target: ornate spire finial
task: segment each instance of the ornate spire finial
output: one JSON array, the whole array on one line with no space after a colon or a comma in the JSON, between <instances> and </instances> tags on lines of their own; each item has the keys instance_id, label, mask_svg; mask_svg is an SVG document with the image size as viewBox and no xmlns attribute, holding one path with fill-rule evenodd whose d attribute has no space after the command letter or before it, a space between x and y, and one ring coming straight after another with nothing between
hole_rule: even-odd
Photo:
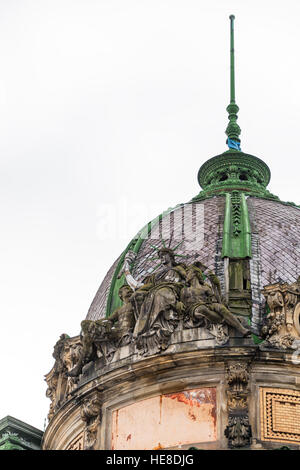
<instances>
[{"instance_id":1,"label":"ornate spire finial","mask_svg":"<svg viewBox=\"0 0 300 470\"><path fill-rule=\"evenodd\" d=\"M227 108L229 116L229 122L226 131L228 137L227 142L229 149L221 154L211 158L204 163L199 170L198 175L198 180L202 191L191 201L199 201L212 196L238 191L252 196L278 200L277 196L273 195L266 189L270 179L270 171L267 165L261 160L255 156L242 152L240 148L240 140L239 136L241 132L239 125L237 123L237 114L239 109L235 101L235 80L234 57L234 15L230 15L230 63L231 67L230 74L230 103Z\"/></svg>"},{"instance_id":2,"label":"ornate spire finial","mask_svg":"<svg viewBox=\"0 0 300 470\"><path fill-rule=\"evenodd\" d=\"M230 14L230 79L230 103L227 108L227 111L229 115L229 123L226 129L226 133L228 137L226 142L229 148L232 149L240 150L240 141L239 137L241 130L239 126L236 122L238 118L237 114L239 109L235 101L235 78L234 55L234 22L235 16Z\"/></svg>"}]
</instances>

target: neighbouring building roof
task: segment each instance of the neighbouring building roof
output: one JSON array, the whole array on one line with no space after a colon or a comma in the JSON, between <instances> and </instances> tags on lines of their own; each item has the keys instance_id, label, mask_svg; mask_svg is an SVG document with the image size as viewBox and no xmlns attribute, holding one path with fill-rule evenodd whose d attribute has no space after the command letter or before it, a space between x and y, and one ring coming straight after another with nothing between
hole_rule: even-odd
<instances>
[{"instance_id":1,"label":"neighbouring building roof","mask_svg":"<svg viewBox=\"0 0 300 470\"><path fill-rule=\"evenodd\" d=\"M0 420L0 450L37 450L41 449L41 443L43 432L40 430L26 423L15 418L10 416L6 416Z\"/></svg>"}]
</instances>

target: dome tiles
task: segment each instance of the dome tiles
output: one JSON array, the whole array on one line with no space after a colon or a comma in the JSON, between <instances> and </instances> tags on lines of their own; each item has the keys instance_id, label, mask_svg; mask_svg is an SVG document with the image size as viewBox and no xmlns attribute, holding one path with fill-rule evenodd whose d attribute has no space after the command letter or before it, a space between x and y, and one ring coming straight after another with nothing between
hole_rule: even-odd
<instances>
[{"instance_id":1,"label":"dome tiles","mask_svg":"<svg viewBox=\"0 0 300 470\"><path fill-rule=\"evenodd\" d=\"M160 249L164 245L174 248L177 255L176 262L184 262L190 264L198 259L221 278L221 282L224 277L223 272L223 263L221 258L222 244L222 233L224 220L225 196L217 196L206 200L179 205L163 214L151 223L151 228L146 238L135 237L134 242L139 242L139 247L133 269L133 274L136 279L141 280L152 272L157 264L157 260L151 259L156 256L155 247ZM90 320L96 320L110 314L119 305L117 291L124 282L124 278L118 281L117 277L122 267L122 262L127 249L115 262L104 278L91 305L86 318ZM140 232L142 237L145 232Z\"/></svg>"},{"instance_id":2,"label":"dome tiles","mask_svg":"<svg viewBox=\"0 0 300 470\"><path fill-rule=\"evenodd\" d=\"M222 249L225 203L225 196L215 196L205 200L179 205L173 209L166 212L151 225L151 230L145 239L135 237L134 242L128 245L127 249L139 241L139 247L133 269L133 274L136 279L141 280L152 272L158 262L152 259L155 255L155 247L159 248L170 243L171 248L177 247L175 251L178 255L177 262L192 263L199 260L219 277L222 289L224 292L224 262L222 258ZM265 285L276 282L294 282L297 278L300 271L300 208L277 201L248 196L246 199L251 227L251 247L252 255L250 261L251 290L252 298L252 314L257 317L257 321L261 321L264 299L261 292ZM118 279L126 249L114 263L106 275L97 292L89 309L86 319L95 320L108 316L120 305L118 290L124 282L124 278Z\"/></svg>"}]
</instances>

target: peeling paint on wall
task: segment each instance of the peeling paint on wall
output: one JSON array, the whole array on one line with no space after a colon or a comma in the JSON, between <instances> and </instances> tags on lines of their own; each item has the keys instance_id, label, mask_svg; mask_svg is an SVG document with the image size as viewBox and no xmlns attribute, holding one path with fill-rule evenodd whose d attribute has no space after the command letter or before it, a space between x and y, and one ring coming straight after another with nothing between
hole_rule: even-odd
<instances>
[{"instance_id":1,"label":"peeling paint on wall","mask_svg":"<svg viewBox=\"0 0 300 470\"><path fill-rule=\"evenodd\" d=\"M200 406L205 403L215 404L216 398L216 393L215 389L207 388L197 390L193 390L185 391L180 393L168 394L162 396L164 397L174 399L180 402L186 403L190 406Z\"/></svg>"},{"instance_id":2,"label":"peeling paint on wall","mask_svg":"<svg viewBox=\"0 0 300 470\"><path fill-rule=\"evenodd\" d=\"M160 449L216 441L216 388L202 388L161 395L134 403L113 412L112 425L112 439L111 448L120 450L147 449Z\"/></svg>"}]
</instances>

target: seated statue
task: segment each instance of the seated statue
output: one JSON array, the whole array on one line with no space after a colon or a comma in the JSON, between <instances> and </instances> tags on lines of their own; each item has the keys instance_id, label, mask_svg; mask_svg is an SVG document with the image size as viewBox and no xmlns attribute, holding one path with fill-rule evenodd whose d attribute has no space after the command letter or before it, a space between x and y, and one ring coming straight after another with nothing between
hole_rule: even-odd
<instances>
[{"instance_id":1,"label":"seated statue","mask_svg":"<svg viewBox=\"0 0 300 470\"><path fill-rule=\"evenodd\" d=\"M238 331L244 336L250 335L250 329L245 328L241 323L230 311L222 301L219 283L217 278L211 271L208 275L214 287L216 287L216 291L211 286L204 282L204 277L202 271L193 264L186 269L186 279L187 287L182 288L180 299L187 308L186 322L192 321L193 326L206 326L208 320L212 324L216 324L225 323Z\"/></svg>"},{"instance_id":2,"label":"seated statue","mask_svg":"<svg viewBox=\"0 0 300 470\"><path fill-rule=\"evenodd\" d=\"M81 322L81 326L82 330L81 334L82 348L81 354L75 367L70 371L68 375L73 376L78 376L82 371L83 366L89 362L95 360L99 357L99 353L103 356L106 363L112 360L115 351L119 347L129 343L131 339L133 330L135 323L134 311L131 302L132 290L129 286L125 285L119 289L119 298L123 301L123 305L115 310L113 314L108 318L94 321L90 320L85 320Z\"/></svg>"},{"instance_id":3,"label":"seated statue","mask_svg":"<svg viewBox=\"0 0 300 470\"><path fill-rule=\"evenodd\" d=\"M114 343L117 348L121 346L125 345L129 343L132 337L133 329L135 325L135 320L134 309L132 304L131 299L133 292L131 288L127 285L123 285L118 292L119 296L123 303L123 305L115 310L111 316L107 320L110 322L111 326L109 333L109 337Z\"/></svg>"},{"instance_id":4,"label":"seated statue","mask_svg":"<svg viewBox=\"0 0 300 470\"><path fill-rule=\"evenodd\" d=\"M126 279L134 283L135 292L132 297L132 303L135 309L135 314L137 319L133 334L133 338L136 342L138 347L146 352L153 347L160 349L166 349L168 342L170 336L178 324L183 306L180 301L180 291L183 286L183 282L185 277L185 265L181 264L176 264L174 254L172 250L168 248L163 248L158 251L158 255L161 262L161 267L157 271L140 282L134 280L128 269Z\"/></svg>"}]
</instances>

